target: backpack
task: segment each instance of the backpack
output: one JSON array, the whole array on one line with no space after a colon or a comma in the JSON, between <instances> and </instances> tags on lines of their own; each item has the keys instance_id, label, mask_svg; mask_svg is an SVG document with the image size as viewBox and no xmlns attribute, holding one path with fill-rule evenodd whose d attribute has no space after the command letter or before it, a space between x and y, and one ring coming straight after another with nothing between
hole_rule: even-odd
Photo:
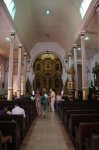
<instances>
[{"instance_id":1,"label":"backpack","mask_svg":"<svg viewBox=\"0 0 99 150\"><path fill-rule=\"evenodd\" d=\"M44 105L46 102L46 97L44 96L42 96L41 104Z\"/></svg>"}]
</instances>

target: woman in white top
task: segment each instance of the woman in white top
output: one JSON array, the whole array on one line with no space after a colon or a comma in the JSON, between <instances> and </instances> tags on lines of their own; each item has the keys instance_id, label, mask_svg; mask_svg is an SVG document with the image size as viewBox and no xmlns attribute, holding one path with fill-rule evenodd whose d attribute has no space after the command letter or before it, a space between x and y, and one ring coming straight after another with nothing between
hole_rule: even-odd
<instances>
[{"instance_id":1,"label":"woman in white top","mask_svg":"<svg viewBox=\"0 0 99 150\"><path fill-rule=\"evenodd\" d=\"M57 91L56 100L58 103L62 101L62 95L58 92Z\"/></svg>"},{"instance_id":2,"label":"woman in white top","mask_svg":"<svg viewBox=\"0 0 99 150\"><path fill-rule=\"evenodd\" d=\"M51 108L53 112L55 111L54 107L55 99L55 92L51 89L53 88L50 88L50 92L51 104Z\"/></svg>"}]
</instances>

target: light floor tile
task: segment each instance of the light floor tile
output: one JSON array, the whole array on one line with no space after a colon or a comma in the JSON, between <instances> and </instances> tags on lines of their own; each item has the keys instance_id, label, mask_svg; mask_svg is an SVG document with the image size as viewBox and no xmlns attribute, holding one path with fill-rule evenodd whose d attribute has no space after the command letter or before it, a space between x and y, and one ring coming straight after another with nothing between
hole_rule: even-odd
<instances>
[{"instance_id":1,"label":"light floor tile","mask_svg":"<svg viewBox=\"0 0 99 150\"><path fill-rule=\"evenodd\" d=\"M75 149L63 125L60 119L56 113L50 112L46 112L46 117L45 119L41 118L36 118L33 122L28 132L21 145L20 150L75 150Z\"/></svg>"}]
</instances>

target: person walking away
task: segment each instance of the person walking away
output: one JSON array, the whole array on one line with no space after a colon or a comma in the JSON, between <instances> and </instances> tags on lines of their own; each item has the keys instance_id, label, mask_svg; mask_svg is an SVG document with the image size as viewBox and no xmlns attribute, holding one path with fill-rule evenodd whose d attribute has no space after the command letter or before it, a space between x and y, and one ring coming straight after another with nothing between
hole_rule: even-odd
<instances>
[{"instance_id":1,"label":"person walking away","mask_svg":"<svg viewBox=\"0 0 99 150\"><path fill-rule=\"evenodd\" d=\"M47 101L47 97L48 97L46 93L46 89L44 88L42 92L43 93L41 102L42 106L42 112L43 118L45 118L45 114Z\"/></svg>"}]
</instances>

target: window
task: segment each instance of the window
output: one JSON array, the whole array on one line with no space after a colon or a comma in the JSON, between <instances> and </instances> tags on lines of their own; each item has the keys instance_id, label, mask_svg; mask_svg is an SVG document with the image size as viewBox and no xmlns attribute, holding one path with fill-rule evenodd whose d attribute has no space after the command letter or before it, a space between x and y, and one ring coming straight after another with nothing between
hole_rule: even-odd
<instances>
[{"instance_id":1,"label":"window","mask_svg":"<svg viewBox=\"0 0 99 150\"><path fill-rule=\"evenodd\" d=\"M14 20L14 17L16 12L16 8L13 0L4 0L5 3L10 14L13 20Z\"/></svg>"},{"instance_id":2,"label":"window","mask_svg":"<svg viewBox=\"0 0 99 150\"><path fill-rule=\"evenodd\" d=\"M82 18L82 20L84 16L92 0L83 0L82 2L79 10Z\"/></svg>"}]
</instances>

